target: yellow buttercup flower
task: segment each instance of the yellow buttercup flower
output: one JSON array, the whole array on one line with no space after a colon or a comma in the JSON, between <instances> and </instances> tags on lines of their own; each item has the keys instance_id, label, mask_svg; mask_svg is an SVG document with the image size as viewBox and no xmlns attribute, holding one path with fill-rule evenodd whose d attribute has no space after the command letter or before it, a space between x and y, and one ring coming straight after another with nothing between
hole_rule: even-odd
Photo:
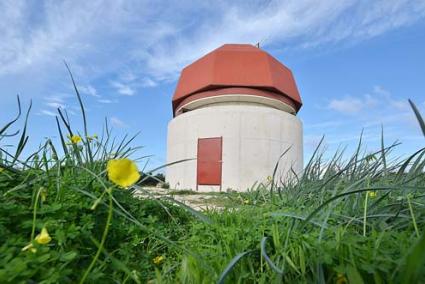
<instances>
[{"instance_id":1,"label":"yellow buttercup flower","mask_svg":"<svg viewBox=\"0 0 425 284\"><path fill-rule=\"evenodd\" d=\"M78 135L71 135L73 136L68 136L71 141L73 144L77 144L81 142L82 140L82 138Z\"/></svg>"},{"instance_id":2,"label":"yellow buttercup flower","mask_svg":"<svg viewBox=\"0 0 425 284\"><path fill-rule=\"evenodd\" d=\"M270 183L273 179L271 176L268 176L267 179Z\"/></svg>"},{"instance_id":3,"label":"yellow buttercup flower","mask_svg":"<svg viewBox=\"0 0 425 284\"><path fill-rule=\"evenodd\" d=\"M134 184L139 180L140 176L137 166L134 162L126 158L121 159L117 159L109 160L107 164L107 171L109 180L117 185L125 188L130 186Z\"/></svg>"},{"instance_id":4,"label":"yellow buttercup flower","mask_svg":"<svg viewBox=\"0 0 425 284\"><path fill-rule=\"evenodd\" d=\"M375 191L368 191L368 194L369 198L375 198L377 196L377 192Z\"/></svg>"},{"instance_id":5,"label":"yellow buttercup flower","mask_svg":"<svg viewBox=\"0 0 425 284\"><path fill-rule=\"evenodd\" d=\"M158 256L153 259L153 263L157 265L161 264L164 260L166 258L163 256Z\"/></svg>"},{"instance_id":6,"label":"yellow buttercup flower","mask_svg":"<svg viewBox=\"0 0 425 284\"><path fill-rule=\"evenodd\" d=\"M39 234L35 237L35 241L40 244L48 244L52 239L49 234L46 227L43 227L43 228L40 234Z\"/></svg>"}]
</instances>

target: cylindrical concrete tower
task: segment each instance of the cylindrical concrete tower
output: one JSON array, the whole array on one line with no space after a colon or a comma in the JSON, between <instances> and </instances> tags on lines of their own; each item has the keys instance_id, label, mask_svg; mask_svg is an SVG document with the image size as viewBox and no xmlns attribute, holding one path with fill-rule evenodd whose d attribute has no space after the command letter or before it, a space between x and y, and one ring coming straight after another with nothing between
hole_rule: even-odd
<instances>
[{"instance_id":1,"label":"cylindrical concrete tower","mask_svg":"<svg viewBox=\"0 0 425 284\"><path fill-rule=\"evenodd\" d=\"M166 178L172 188L205 191L235 190L244 191L252 187L255 183L264 182L271 176L281 154L287 151L280 162L277 174L279 178L287 179L296 174L301 173L303 165L303 145L302 122L295 116L302 104L294 79L290 70L266 52L254 46L246 44L226 44L206 55L183 69L172 101L174 118L168 124L167 163L188 159L192 160L170 165L166 170Z\"/></svg>"}]
</instances>

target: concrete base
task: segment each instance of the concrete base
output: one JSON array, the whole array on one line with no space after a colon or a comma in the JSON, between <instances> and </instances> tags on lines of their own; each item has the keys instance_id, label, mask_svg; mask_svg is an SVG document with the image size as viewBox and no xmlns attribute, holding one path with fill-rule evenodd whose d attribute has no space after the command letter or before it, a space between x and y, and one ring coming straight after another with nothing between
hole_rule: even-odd
<instances>
[{"instance_id":1,"label":"concrete base","mask_svg":"<svg viewBox=\"0 0 425 284\"><path fill-rule=\"evenodd\" d=\"M303 167L303 146L302 123L297 117L284 111L260 104L240 102L213 104L181 114L171 120L168 126L167 157L167 163L191 158L195 160L179 163L166 168L166 179L172 189L196 189L197 163L196 159L198 138L223 137L222 191L230 190L245 191L252 187L254 183L259 182L267 183L267 177L272 175L275 166L281 154L289 149L281 160L278 170L278 178L287 179L293 177L291 167L295 173L300 174ZM199 191L219 191L219 186L198 186Z\"/></svg>"}]
</instances>

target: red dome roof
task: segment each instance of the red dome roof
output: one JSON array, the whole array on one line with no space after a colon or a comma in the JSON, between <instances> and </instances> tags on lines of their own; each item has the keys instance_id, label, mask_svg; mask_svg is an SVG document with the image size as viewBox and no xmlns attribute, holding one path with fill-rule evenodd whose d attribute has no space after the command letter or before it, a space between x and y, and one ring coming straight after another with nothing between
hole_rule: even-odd
<instances>
[{"instance_id":1,"label":"red dome roof","mask_svg":"<svg viewBox=\"0 0 425 284\"><path fill-rule=\"evenodd\" d=\"M204 56L183 69L172 100L174 113L183 101L187 101L190 96L199 97L201 92L232 88L248 88L274 94L281 98L283 102L290 102L297 112L302 104L292 72L285 66L266 52L252 45L246 44L225 44Z\"/></svg>"}]
</instances>

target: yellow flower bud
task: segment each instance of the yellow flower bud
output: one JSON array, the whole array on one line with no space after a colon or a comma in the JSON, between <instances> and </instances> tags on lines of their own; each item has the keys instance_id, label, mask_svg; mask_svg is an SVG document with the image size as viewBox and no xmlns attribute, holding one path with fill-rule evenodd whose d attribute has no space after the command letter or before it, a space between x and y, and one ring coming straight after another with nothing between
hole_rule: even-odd
<instances>
[{"instance_id":1,"label":"yellow flower bud","mask_svg":"<svg viewBox=\"0 0 425 284\"><path fill-rule=\"evenodd\" d=\"M46 227L43 227L43 228L40 234L39 234L35 237L35 241L40 244L48 244L52 239L49 234Z\"/></svg>"},{"instance_id":2,"label":"yellow flower bud","mask_svg":"<svg viewBox=\"0 0 425 284\"><path fill-rule=\"evenodd\" d=\"M82 141L82 138L78 135L71 135L73 136L68 136L68 137L73 144L77 144Z\"/></svg>"},{"instance_id":3,"label":"yellow flower bud","mask_svg":"<svg viewBox=\"0 0 425 284\"><path fill-rule=\"evenodd\" d=\"M153 263L157 265L161 264L164 260L166 258L163 256L158 256L153 259Z\"/></svg>"}]
</instances>

